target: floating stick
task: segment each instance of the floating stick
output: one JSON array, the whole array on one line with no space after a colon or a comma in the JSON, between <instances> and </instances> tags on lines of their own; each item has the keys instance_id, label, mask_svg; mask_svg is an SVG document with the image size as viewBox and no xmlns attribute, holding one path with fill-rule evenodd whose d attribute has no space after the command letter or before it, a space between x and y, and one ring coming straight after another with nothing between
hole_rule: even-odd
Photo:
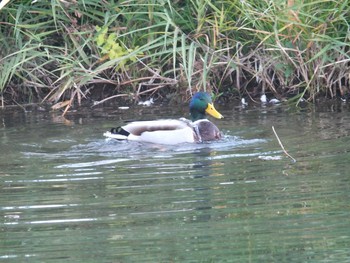
<instances>
[{"instance_id":1,"label":"floating stick","mask_svg":"<svg viewBox=\"0 0 350 263\"><path fill-rule=\"evenodd\" d=\"M278 141L278 142L285 154L293 160L293 162L296 162L296 158L295 160L285 149L275 130L274 126L272 126L272 129Z\"/></svg>"}]
</instances>

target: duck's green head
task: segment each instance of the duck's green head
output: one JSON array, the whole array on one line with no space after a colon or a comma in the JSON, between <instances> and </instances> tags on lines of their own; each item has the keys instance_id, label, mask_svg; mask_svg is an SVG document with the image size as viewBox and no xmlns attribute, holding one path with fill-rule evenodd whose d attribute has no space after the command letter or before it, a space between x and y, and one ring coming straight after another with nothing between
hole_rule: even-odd
<instances>
[{"instance_id":1,"label":"duck's green head","mask_svg":"<svg viewBox=\"0 0 350 263\"><path fill-rule=\"evenodd\" d=\"M223 118L223 117L215 108L212 102L212 100L209 94L205 92L197 92L193 97L190 103L190 112L192 120L193 121L195 121L201 119L205 119L206 117L205 118L206 113L207 113L212 116L219 119Z\"/></svg>"}]
</instances>

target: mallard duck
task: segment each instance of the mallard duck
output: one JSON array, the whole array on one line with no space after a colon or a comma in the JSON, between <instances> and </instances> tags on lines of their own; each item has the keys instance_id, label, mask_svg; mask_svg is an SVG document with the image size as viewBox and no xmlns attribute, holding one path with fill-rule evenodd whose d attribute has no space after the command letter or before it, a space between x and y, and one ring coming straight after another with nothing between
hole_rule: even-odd
<instances>
[{"instance_id":1,"label":"mallard duck","mask_svg":"<svg viewBox=\"0 0 350 263\"><path fill-rule=\"evenodd\" d=\"M197 92L192 98L189 107L191 120L183 118L177 119L165 119L150 121L136 121L120 127L111 129L111 131L104 133L104 136L121 140L125 140L163 144L169 144L190 143L217 140L221 138L221 134L218 128L206 118L206 113L218 119L220 119L224 117L216 110L208 93L204 92Z\"/></svg>"}]
</instances>

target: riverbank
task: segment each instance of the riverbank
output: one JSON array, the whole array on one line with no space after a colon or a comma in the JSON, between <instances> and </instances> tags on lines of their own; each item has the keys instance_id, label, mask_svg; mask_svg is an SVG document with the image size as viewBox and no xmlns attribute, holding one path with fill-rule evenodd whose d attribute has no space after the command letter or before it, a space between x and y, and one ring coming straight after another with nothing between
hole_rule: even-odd
<instances>
[{"instance_id":1,"label":"riverbank","mask_svg":"<svg viewBox=\"0 0 350 263\"><path fill-rule=\"evenodd\" d=\"M0 41L3 48L0 52L0 97L2 106L34 102L49 105L54 109L67 111L74 106L86 103L94 105L121 98L133 101L144 100L151 97L166 100L188 100L192 93L198 90L205 90L225 99L244 98L258 101L262 94L282 100L288 100L296 104L303 100L312 102L319 98L338 98L347 99L350 86L350 35L349 31L350 11L349 1L336 2L330 1L275 1L271 2L251 1L219 1L178 1L170 2L150 1L142 5L136 1L113 3L97 1L66 2L57 0L49 2L42 1L22 3L16 1L3 5L0 11Z\"/></svg>"}]
</instances>

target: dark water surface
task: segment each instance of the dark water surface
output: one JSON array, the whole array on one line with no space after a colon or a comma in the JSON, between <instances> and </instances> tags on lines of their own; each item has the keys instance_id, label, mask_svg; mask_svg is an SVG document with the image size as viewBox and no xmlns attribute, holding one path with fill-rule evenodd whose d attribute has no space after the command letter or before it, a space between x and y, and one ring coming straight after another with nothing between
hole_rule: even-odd
<instances>
[{"instance_id":1,"label":"dark water surface","mask_svg":"<svg viewBox=\"0 0 350 263\"><path fill-rule=\"evenodd\" d=\"M65 120L56 113L0 110L0 180L0 210L1 224L0 262L7 262L338 262L350 262L350 112L347 104L327 108L296 110L293 106L259 107L243 109L231 106L218 107L226 119L214 121L226 135L221 142L167 146L120 142L104 139L102 135L104 131L126 120L134 120L173 117L180 117L187 111L174 111L166 107L136 107L128 110L91 109L87 112L70 113ZM286 149L296 160L296 164L284 155L270 127L275 128Z\"/></svg>"}]
</instances>

